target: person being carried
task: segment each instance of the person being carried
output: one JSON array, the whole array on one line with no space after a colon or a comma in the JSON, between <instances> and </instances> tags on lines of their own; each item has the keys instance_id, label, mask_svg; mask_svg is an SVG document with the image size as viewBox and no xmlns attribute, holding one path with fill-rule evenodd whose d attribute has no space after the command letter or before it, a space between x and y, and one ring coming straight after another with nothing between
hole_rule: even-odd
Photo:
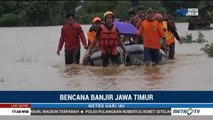
<instances>
[{"instance_id":1,"label":"person being carried","mask_svg":"<svg viewBox=\"0 0 213 120\"><path fill-rule=\"evenodd\" d=\"M98 17L94 17L92 23L92 25L87 33L88 41L88 47L91 48L91 44L95 39L97 32L101 25L101 19ZM99 50L98 43L92 48L92 52L95 51Z\"/></svg>"},{"instance_id":2,"label":"person being carried","mask_svg":"<svg viewBox=\"0 0 213 120\"><path fill-rule=\"evenodd\" d=\"M65 44L65 64L73 64L71 63L79 64L80 56L80 38L82 42L85 49L87 49L87 45L85 35L84 37L84 33L80 25L81 24L76 23L75 20L75 15L73 14L67 14L66 17L66 24L62 27L61 31L61 35L58 46L57 54L60 55L60 52L64 44Z\"/></svg>"},{"instance_id":3,"label":"person being carried","mask_svg":"<svg viewBox=\"0 0 213 120\"><path fill-rule=\"evenodd\" d=\"M96 45L92 48L91 45L91 44L95 39L97 32L100 27L100 26L102 23L101 24L101 19L98 17L94 17L92 21L92 25L87 33L88 41L88 48L92 49L92 52L93 53L96 51L100 50L99 49L98 43L96 43ZM88 51L87 51L84 56L83 59L83 65L92 65L93 67L93 63L90 59Z\"/></svg>"},{"instance_id":4,"label":"person being carried","mask_svg":"<svg viewBox=\"0 0 213 120\"><path fill-rule=\"evenodd\" d=\"M101 25L101 26L97 32L96 37L96 39L91 44L91 48L89 48L89 52L91 56L92 50L92 49L96 44L98 41L101 52L103 64L103 67L107 67L109 63L109 58L111 58L112 62L117 64L118 66L119 64L119 54L117 48L118 44L123 50L125 54L126 52L126 51L121 40L120 39L120 35L118 30L113 24L114 20L114 16L112 12L110 11L106 11L104 14L104 18L105 24Z\"/></svg>"}]
</instances>

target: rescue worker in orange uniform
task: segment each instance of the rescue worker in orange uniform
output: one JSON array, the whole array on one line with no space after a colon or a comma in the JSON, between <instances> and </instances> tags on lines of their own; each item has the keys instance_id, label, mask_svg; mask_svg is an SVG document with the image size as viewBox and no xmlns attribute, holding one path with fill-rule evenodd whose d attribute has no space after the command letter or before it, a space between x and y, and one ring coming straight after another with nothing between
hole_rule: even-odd
<instances>
[{"instance_id":1,"label":"rescue worker in orange uniform","mask_svg":"<svg viewBox=\"0 0 213 120\"><path fill-rule=\"evenodd\" d=\"M102 54L103 67L107 67L109 63L109 59L110 57L112 61L118 65L119 63L119 54L117 48L118 45L120 45L124 52L125 54L126 52L125 48L124 48L121 40L120 39L120 35L118 30L113 24L114 20L114 16L112 12L110 11L106 11L104 14L104 18L105 24L101 25L100 29L97 31L96 38L91 44L91 49L90 47L89 52L91 55L91 50L97 42L99 42L99 46Z\"/></svg>"},{"instance_id":2,"label":"rescue worker in orange uniform","mask_svg":"<svg viewBox=\"0 0 213 120\"><path fill-rule=\"evenodd\" d=\"M150 7L147 11L147 16L146 20L144 20L141 24L139 28L138 35L139 37L143 36L144 42L143 40L144 48L144 61L146 66L149 66L151 61L152 63L153 64L151 65L156 66L156 64L159 64L159 51L161 47L160 38L163 38L164 40L164 48L165 46L165 38L166 38L163 30L161 25L158 21L154 19L154 12ZM139 39L136 39L136 43L137 41Z\"/></svg>"},{"instance_id":3,"label":"rescue worker in orange uniform","mask_svg":"<svg viewBox=\"0 0 213 120\"><path fill-rule=\"evenodd\" d=\"M154 16L156 20L158 20L162 25L166 38L166 44L169 49L169 54L168 59L174 59L175 49L175 37L179 42L181 45L182 43L182 42L177 32L176 33L176 29L175 25L171 25L173 24L167 21L169 20L165 21L163 21L163 18L161 14L160 13L156 13L158 14L154 14L156 15Z\"/></svg>"}]
</instances>

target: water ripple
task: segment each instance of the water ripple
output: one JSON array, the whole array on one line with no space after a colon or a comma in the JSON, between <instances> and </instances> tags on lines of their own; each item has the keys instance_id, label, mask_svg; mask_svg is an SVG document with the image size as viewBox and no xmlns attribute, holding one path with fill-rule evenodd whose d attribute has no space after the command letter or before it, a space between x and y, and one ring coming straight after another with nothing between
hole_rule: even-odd
<instances>
[{"instance_id":1,"label":"water ripple","mask_svg":"<svg viewBox=\"0 0 213 120\"><path fill-rule=\"evenodd\" d=\"M4 80L1 76L0 78L0 82L4 82Z\"/></svg>"}]
</instances>

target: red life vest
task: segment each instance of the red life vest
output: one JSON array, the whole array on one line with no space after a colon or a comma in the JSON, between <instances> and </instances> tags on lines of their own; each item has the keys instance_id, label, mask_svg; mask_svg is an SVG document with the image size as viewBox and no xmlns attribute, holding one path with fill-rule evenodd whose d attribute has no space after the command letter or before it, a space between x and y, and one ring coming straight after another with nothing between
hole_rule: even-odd
<instances>
[{"instance_id":1,"label":"red life vest","mask_svg":"<svg viewBox=\"0 0 213 120\"><path fill-rule=\"evenodd\" d=\"M107 29L105 25L101 25L101 27L102 31L100 32L99 39L99 46L102 47L111 47L118 46L119 44L119 36L117 30L116 32L116 28L114 25L113 28L111 30Z\"/></svg>"}]
</instances>

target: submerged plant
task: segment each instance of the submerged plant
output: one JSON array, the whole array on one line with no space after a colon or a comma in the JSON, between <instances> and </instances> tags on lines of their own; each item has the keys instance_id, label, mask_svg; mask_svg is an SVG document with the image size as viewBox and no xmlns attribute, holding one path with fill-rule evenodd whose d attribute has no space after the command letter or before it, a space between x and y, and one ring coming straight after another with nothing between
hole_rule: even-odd
<instances>
[{"instance_id":1,"label":"submerged plant","mask_svg":"<svg viewBox=\"0 0 213 120\"><path fill-rule=\"evenodd\" d=\"M0 82L4 82L4 79L0 77Z\"/></svg>"},{"instance_id":2,"label":"submerged plant","mask_svg":"<svg viewBox=\"0 0 213 120\"><path fill-rule=\"evenodd\" d=\"M200 49L203 50L209 57L213 57L213 43L209 44L207 44L202 48Z\"/></svg>"},{"instance_id":3,"label":"submerged plant","mask_svg":"<svg viewBox=\"0 0 213 120\"><path fill-rule=\"evenodd\" d=\"M181 39L183 43L192 43L193 42L192 38L192 34L190 33L189 35L187 32L186 36L181 36Z\"/></svg>"},{"instance_id":4,"label":"submerged plant","mask_svg":"<svg viewBox=\"0 0 213 120\"><path fill-rule=\"evenodd\" d=\"M28 63L37 62L37 57L39 56L35 55L34 57L30 56L25 57L23 56L15 60L16 62L21 63Z\"/></svg>"},{"instance_id":5,"label":"submerged plant","mask_svg":"<svg viewBox=\"0 0 213 120\"><path fill-rule=\"evenodd\" d=\"M209 41L205 40L203 33L199 31L198 33L198 37L196 41L196 43L202 43L207 42Z\"/></svg>"},{"instance_id":6,"label":"submerged plant","mask_svg":"<svg viewBox=\"0 0 213 120\"><path fill-rule=\"evenodd\" d=\"M198 38L195 40L192 39L192 34L190 33L191 34L186 33L186 36L181 36L182 42L185 43L200 43L209 42L206 40L205 39L203 34L200 30L198 33Z\"/></svg>"}]
</instances>

